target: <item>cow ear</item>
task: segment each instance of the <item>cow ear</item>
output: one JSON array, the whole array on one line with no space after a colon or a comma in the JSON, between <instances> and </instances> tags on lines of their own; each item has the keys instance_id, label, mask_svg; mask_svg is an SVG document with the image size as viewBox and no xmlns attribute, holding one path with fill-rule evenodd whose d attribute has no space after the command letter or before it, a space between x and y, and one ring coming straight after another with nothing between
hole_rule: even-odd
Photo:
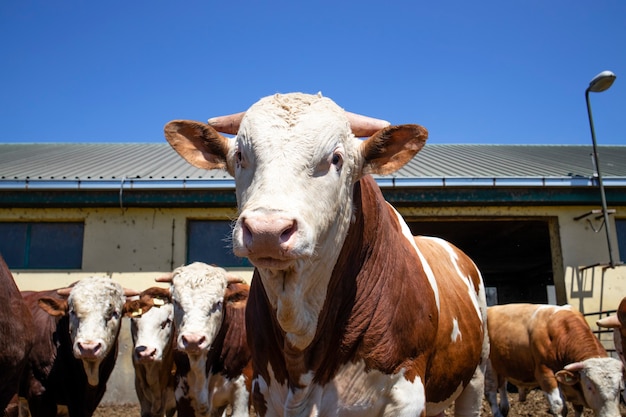
<instances>
[{"instance_id":1,"label":"cow ear","mask_svg":"<svg viewBox=\"0 0 626 417\"><path fill-rule=\"evenodd\" d=\"M616 314L615 314L608 316L596 321L596 325L600 327L607 328L618 328L620 327L620 323Z\"/></svg>"},{"instance_id":2,"label":"cow ear","mask_svg":"<svg viewBox=\"0 0 626 417\"><path fill-rule=\"evenodd\" d=\"M229 281L228 285L225 291L225 295L224 297L225 303L229 303L233 304L241 302L247 302L249 294L249 286L243 281L239 282Z\"/></svg>"},{"instance_id":3,"label":"cow ear","mask_svg":"<svg viewBox=\"0 0 626 417\"><path fill-rule=\"evenodd\" d=\"M199 122L183 120L175 120L166 124L164 128L164 133L167 140L174 150L188 162L195 167L207 170L214 169L219 169L226 170L233 174L228 165L229 139L221 135L214 129L208 125Z\"/></svg>"},{"instance_id":4,"label":"cow ear","mask_svg":"<svg viewBox=\"0 0 626 417\"><path fill-rule=\"evenodd\" d=\"M136 299L134 300L127 300L123 307L122 314L127 317L136 317L142 315L143 313L141 300Z\"/></svg>"},{"instance_id":5,"label":"cow ear","mask_svg":"<svg viewBox=\"0 0 626 417\"><path fill-rule=\"evenodd\" d=\"M363 175L368 174L379 174L383 175L392 173L398 170L413 158L421 149L424 145L428 136L428 132L424 127L413 124L390 126L380 130L366 140L361 145L361 149L364 160Z\"/></svg>"},{"instance_id":6,"label":"cow ear","mask_svg":"<svg viewBox=\"0 0 626 417\"><path fill-rule=\"evenodd\" d=\"M559 382L565 385L571 385L569 386L576 384L580 379L580 375L578 371L561 370L556 373L555 376L558 382Z\"/></svg>"},{"instance_id":7,"label":"cow ear","mask_svg":"<svg viewBox=\"0 0 626 417\"><path fill-rule=\"evenodd\" d=\"M68 305L67 301L63 299L59 299L52 297L43 297L38 300L38 305L45 311L52 316L59 317L64 316L68 311Z\"/></svg>"}]
</instances>

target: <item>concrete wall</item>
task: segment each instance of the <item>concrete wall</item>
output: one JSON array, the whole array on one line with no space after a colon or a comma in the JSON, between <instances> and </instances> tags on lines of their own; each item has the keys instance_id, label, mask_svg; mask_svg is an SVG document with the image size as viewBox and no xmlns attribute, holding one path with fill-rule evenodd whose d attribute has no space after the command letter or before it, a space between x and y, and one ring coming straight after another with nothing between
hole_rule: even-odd
<instances>
[{"instance_id":1,"label":"concrete wall","mask_svg":"<svg viewBox=\"0 0 626 417\"><path fill-rule=\"evenodd\" d=\"M236 209L186 209L116 208L56 209L0 209L0 221L84 221L85 227L82 270L58 271L13 270L17 284L21 290L38 290L62 287L89 275L104 274L119 282L124 286L140 290L155 285L153 279L186 262L186 220L194 219L230 220L236 216ZM608 261L605 229L597 233L593 229L599 227L600 221L573 220L595 207L514 207L430 207L400 208L400 213L408 219L431 219L435 221L442 218L467 219L528 219L539 218L549 220L556 299L558 304L568 303L583 312L615 309L626 292L626 266L608 270L602 267L584 268L587 266ZM137 401L134 390L129 323L124 319L120 342L121 351L103 403L128 403ZM617 260L617 243L613 219L611 219L614 252ZM234 271L247 280L252 276L249 269ZM611 207L617 209L617 214L626 213L626 207ZM596 318L589 318L592 325ZM215 245L224 245L221 240Z\"/></svg>"}]
</instances>

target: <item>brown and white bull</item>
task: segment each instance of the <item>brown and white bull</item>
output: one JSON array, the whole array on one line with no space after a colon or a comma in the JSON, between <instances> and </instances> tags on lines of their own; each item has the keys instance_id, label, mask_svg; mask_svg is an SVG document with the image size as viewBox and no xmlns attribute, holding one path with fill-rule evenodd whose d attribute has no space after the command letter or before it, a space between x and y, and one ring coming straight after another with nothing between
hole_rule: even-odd
<instances>
[{"instance_id":1,"label":"brown and white bull","mask_svg":"<svg viewBox=\"0 0 626 417\"><path fill-rule=\"evenodd\" d=\"M0 256L0 415L11 417L17 417L19 405L17 399L19 383L27 362L28 356L32 348L35 335L32 316L14 280L13 276L1 255Z\"/></svg>"},{"instance_id":2,"label":"brown and white bull","mask_svg":"<svg viewBox=\"0 0 626 417\"><path fill-rule=\"evenodd\" d=\"M521 388L533 388L539 386L543 391L553 415L567 415L566 400L572 403L577 417L581 416L584 407L591 408L597 417L620 417L619 405L620 391L623 387L621 362L609 356L595 336L581 313L568 306L558 306L534 304L509 304L488 307L488 324L491 346L490 360L497 383L493 389L487 389L486 396L496 417L507 416L509 405L505 387L506 380ZM496 385L500 394L500 405L497 404Z\"/></svg>"},{"instance_id":3,"label":"brown and white bull","mask_svg":"<svg viewBox=\"0 0 626 417\"><path fill-rule=\"evenodd\" d=\"M127 314L130 318L130 327L133 346L132 361L135 373L135 387L141 410L141 417L172 417L176 412L176 403L174 393L174 362L175 338L174 311L169 289L158 287L150 287L140 293L138 299L126 302Z\"/></svg>"},{"instance_id":4,"label":"brown and white bull","mask_svg":"<svg viewBox=\"0 0 626 417\"><path fill-rule=\"evenodd\" d=\"M221 416L230 404L233 417L249 417L250 403L250 390L252 373L251 356L246 340L245 311L249 290L249 286L239 279L234 279L224 269L199 262L175 269L170 277L160 279L159 281L170 281L176 331L176 347L184 355L176 354L176 401L179 416Z\"/></svg>"},{"instance_id":5,"label":"brown and white bull","mask_svg":"<svg viewBox=\"0 0 626 417\"><path fill-rule=\"evenodd\" d=\"M253 405L260 416L438 416L456 400L456 416L479 416L483 390L483 364L488 355L485 294L481 276L474 263L458 249L443 240L413 236L404 220L385 200L371 174L391 174L412 159L426 142L427 132L421 125L394 125L346 112L329 99L318 95L295 93L266 97L241 114L209 120L209 124L180 120L167 123L164 134L174 149L192 165L206 169L226 169L235 179L239 215L233 229L233 248L235 255L248 258L255 266L247 309L248 340L254 355ZM219 132L237 134L234 138L223 137ZM371 136L362 142L356 136Z\"/></svg>"},{"instance_id":6,"label":"brown and white bull","mask_svg":"<svg viewBox=\"0 0 626 417\"><path fill-rule=\"evenodd\" d=\"M66 405L71 417L92 415L106 391L106 384L115 364L118 350L118 339L126 299L124 295L132 295L136 293L124 290L121 285L106 277L95 276L82 279L70 288L37 292L23 292L24 298L31 310L36 328L36 339L29 358L28 373L23 379L20 395L28 399L30 411L33 417L56 417L58 405Z\"/></svg>"}]
</instances>

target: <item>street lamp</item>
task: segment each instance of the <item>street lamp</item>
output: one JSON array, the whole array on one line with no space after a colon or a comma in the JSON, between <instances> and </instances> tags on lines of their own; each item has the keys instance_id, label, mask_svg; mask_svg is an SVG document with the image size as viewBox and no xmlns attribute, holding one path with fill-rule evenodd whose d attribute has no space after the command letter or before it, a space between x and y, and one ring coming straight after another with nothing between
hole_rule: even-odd
<instances>
[{"instance_id":1,"label":"street lamp","mask_svg":"<svg viewBox=\"0 0 626 417\"><path fill-rule=\"evenodd\" d=\"M609 225L609 219L605 194L598 156L593 120L592 115L589 98L589 92L602 92L611 87L616 77L614 73L610 71L603 71L594 77L591 81L585 92L585 95L591 132L593 148L593 153L595 168L601 195L602 209L604 220L604 225L606 233L610 264L611 268L615 268L616 264L613 258L613 254L610 236Z\"/></svg>"}]
</instances>

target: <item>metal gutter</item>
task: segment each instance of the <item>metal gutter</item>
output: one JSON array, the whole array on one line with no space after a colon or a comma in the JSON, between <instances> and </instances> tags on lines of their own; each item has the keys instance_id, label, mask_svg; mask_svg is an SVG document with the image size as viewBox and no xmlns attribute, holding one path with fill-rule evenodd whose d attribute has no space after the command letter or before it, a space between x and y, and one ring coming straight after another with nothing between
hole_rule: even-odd
<instances>
[{"instance_id":1,"label":"metal gutter","mask_svg":"<svg viewBox=\"0 0 626 417\"><path fill-rule=\"evenodd\" d=\"M0 180L0 190L42 190L55 191L78 190L170 190L235 190L235 184L234 179L169 179L155 180L133 179L111 180L58 180L28 179L26 180ZM596 181L592 178L576 177L553 177L497 178L481 177L477 178L457 177L396 178L379 177L375 180L381 188L466 187L597 187ZM604 185L611 187L626 187L626 178L610 178L604 178Z\"/></svg>"},{"instance_id":2,"label":"metal gutter","mask_svg":"<svg viewBox=\"0 0 626 417\"><path fill-rule=\"evenodd\" d=\"M377 182L382 189L389 188L426 188L465 187L469 188L486 187L507 187L505 188L518 187L597 187L597 183L594 178L582 177L571 177L476 177L472 178L468 177L440 177L410 178L384 177L376 178ZM612 187L626 187L626 178L616 177L604 178L604 185Z\"/></svg>"},{"instance_id":3,"label":"metal gutter","mask_svg":"<svg viewBox=\"0 0 626 417\"><path fill-rule=\"evenodd\" d=\"M119 180L56 180L36 179L14 180L0 180L0 191L5 190L17 191L21 190L56 191L87 190L92 191L123 190L235 190L235 184L234 179L149 179L123 178ZM418 188L467 187L471 188L484 187L598 187L595 178L581 177L528 177L524 178L502 177L432 177L416 178L376 177L376 181L382 189L397 188ZM626 187L626 178L609 177L604 179L604 185L608 187Z\"/></svg>"},{"instance_id":4,"label":"metal gutter","mask_svg":"<svg viewBox=\"0 0 626 417\"><path fill-rule=\"evenodd\" d=\"M235 190L235 184L233 179L214 179L210 180L202 179L166 179L158 180L130 179L124 178L120 180L47 180L39 179L33 180L29 179L25 180L0 180L0 191L7 190L67 191L76 190L101 191L116 190L187 190L191 189L224 190Z\"/></svg>"}]
</instances>

